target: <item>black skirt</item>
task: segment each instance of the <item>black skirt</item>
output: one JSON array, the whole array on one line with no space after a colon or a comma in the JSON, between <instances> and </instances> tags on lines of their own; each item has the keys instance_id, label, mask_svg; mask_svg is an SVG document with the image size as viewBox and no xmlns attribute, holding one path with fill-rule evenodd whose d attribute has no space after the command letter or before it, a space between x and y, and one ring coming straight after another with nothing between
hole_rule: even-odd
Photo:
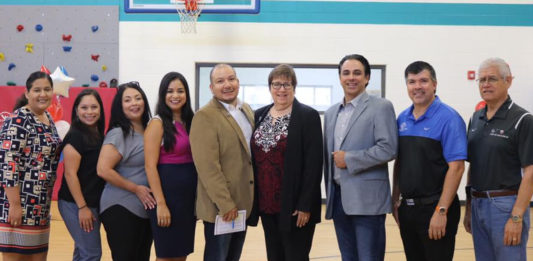
<instances>
[{"instance_id":1,"label":"black skirt","mask_svg":"<svg viewBox=\"0 0 533 261\"><path fill-rule=\"evenodd\" d=\"M197 182L197 174L193 163L188 163L184 164L158 164L158 171L164 196L171 215L171 225L168 227L159 227L157 224L157 213L156 208L148 211L150 218L157 257L165 258L186 256L194 251L194 247L196 220L195 211L195 205Z\"/></svg>"}]
</instances>

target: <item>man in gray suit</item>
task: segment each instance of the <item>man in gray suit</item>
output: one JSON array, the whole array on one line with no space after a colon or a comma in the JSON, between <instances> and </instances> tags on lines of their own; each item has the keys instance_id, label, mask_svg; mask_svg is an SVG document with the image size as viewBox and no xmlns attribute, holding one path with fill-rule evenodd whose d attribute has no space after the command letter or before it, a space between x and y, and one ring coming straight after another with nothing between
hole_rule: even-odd
<instances>
[{"instance_id":1,"label":"man in gray suit","mask_svg":"<svg viewBox=\"0 0 533 261\"><path fill-rule=\"evenodd\" d=\"M362 260L383 260L385 249L385 217L391 210L391 201L390 186L387 163L397 155L398 136L394 108L388 100L368 95L365 90L370 78L370 66L366 58L360 55L352 54L344 57L339 64L339 78L344 91L344 99L327 110L324 116L324 137L325 161L324 168L327 197L326 219L333 219L338 242L343 261Z\"/></svg>"}]
</instances>

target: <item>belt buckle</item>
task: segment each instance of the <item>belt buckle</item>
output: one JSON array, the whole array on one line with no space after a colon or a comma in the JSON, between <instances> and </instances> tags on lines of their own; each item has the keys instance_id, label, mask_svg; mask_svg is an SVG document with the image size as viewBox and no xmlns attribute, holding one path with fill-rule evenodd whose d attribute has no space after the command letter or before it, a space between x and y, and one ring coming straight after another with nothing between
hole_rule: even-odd
<instances>
[{"instance_id":1,"label":"belt buckle","mask_svg":"<svg viewBox=\"0 0 533 261\"><path fill-rule=\"evenodd\" d=\"M414 199L405 199L407 205L410 206L414 206L415 204Z\"/></svg>"}]
</instances>

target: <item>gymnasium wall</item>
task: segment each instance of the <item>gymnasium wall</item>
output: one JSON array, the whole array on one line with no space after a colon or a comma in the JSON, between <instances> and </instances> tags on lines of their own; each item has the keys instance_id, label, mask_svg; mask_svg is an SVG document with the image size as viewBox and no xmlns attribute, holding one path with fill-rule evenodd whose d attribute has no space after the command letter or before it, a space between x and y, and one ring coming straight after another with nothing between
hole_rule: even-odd
<instances>
[{"instance_id":1,"label":"gymnasium wall","mask_svg":"<svg viewBox=\"0 0 533 261\"><path fill-rule=\"evenodd\" d=\"M480 98L475 81L467 79L467 70L476 70L480 62L486 58L496 56L504 58L510 65L515 78L510 93L513 99L528 110L533 110L533 1L475 0L468 1L446 0L435 3L431 1L412 1L408 3L392 0L376 2L352 1L306 1L262 0L260 13L256 15L202 14L197 26L197 34L181 34L177 14L125 14L122 0L80 1L91 4L120 5L119 42L119 82L139 81L146 92L154 109L159 82L163 75L170 71L178 71L184 74L190 86L194 86L195 62L283 63L336 64L345 54L356 53L365 55L372 64L386 65L386 98L393 102L397 114L410 105L403 77L403 71L408 64L416 60L425 60L436 68L438 82L437 93L443 101L455 108L467 122ZM45 4L49 3L68 2L62 0L41 0ZM461 186L460 195L465 196Z\"/></svg>"},{"instance_id":2,"label":"gymnasium wall","mask_svg":"<svg viewBox=\"0 0 533 261\"><path fill-rule=\"evenodd\" d=\"M25 85L26 79L30 73L39 70L42 64L52 72L59 66L63 66L70 77L75 79L74 86L98 86L102 82L108 85L110 80L118 77L118 48L119 10L118 6L101 6L31 5L0 5L0 57L0 85L5 85L9 83L15 85Z\"/></svg>"},{"instance_id":3,"label":"gymnasium wall","mask_svg":"<svg viewBox=\"0 0 533 261\"><path fill-rule=\"evenodd\" d=\"M122 15L120 26L120 76L122 81L137 80L143 84L154 105L157 86L164 73L173 70L181 72L187 77L190 86L194 86L194 62L296 63L336 64L345 54L356 53L365 55L372 64L386 64L386 98L393 102L397 115L411 104L406 92L403 73L406 66L415 60L423 60L432 64L436 70L438 82L437 93L443 101L455 108L467 123L480 98L475 80L467 80L467 71L475 70L484 59L495 56L504 58L508 62L515 77L510 93L515 102L533 112L533 0L526 5L512 5L508 0L492 5L473 4L460 10L455 10L458 6L452 3L441 5L442 9L425 10L423 6L407 4L399 11L397 6L369 13L374 8L379 8L378 3L366 9L344 5L335 10L328 9L329 2L317 2L324 7L325 13L321 13L316 2L307 1L313 5L303 8L292 8L292 13L283 13L279 1L262 1L261 12L258 16L248 15L223 16L226 20L210 14L201 18L214 21L200 21L197 26L198 33L190 35L181 34L177 15L157 15L148 20L160 19L165 21L135 21L139 15ZM467 178L463 178L459 191L460 198L464 199L464 186ZM396 14L403 10L410 15ZM391 177L392 182L392 163L390 163ZM413 13L410 7L419 10Z\"/></svg>"}]
</instances>

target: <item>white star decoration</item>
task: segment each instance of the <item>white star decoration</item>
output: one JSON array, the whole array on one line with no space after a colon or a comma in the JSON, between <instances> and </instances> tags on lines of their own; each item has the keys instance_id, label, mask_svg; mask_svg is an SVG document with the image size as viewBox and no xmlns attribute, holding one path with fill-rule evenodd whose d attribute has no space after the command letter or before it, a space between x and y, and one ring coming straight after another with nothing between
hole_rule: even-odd
<instances>
[{"instance_id":1,"label":"white star decoration","mask_svg":"<svg viewBox=\"0 0 533 261\"><path fill-rule=\"evenodd\" d=\"M64 74L64 72L59 68L61 67L57 67L55 71L50 75L53 81L53 85L54 93L68 98L69 96L69 89L75 80L75 79Z\"/></svg>"}]
</instances>

